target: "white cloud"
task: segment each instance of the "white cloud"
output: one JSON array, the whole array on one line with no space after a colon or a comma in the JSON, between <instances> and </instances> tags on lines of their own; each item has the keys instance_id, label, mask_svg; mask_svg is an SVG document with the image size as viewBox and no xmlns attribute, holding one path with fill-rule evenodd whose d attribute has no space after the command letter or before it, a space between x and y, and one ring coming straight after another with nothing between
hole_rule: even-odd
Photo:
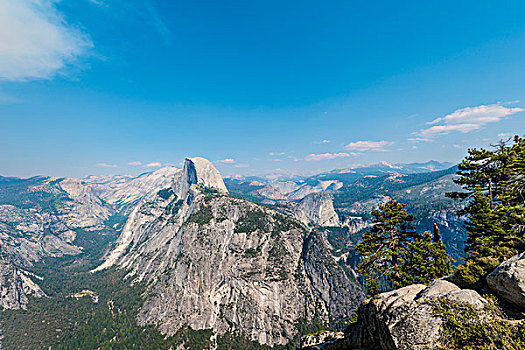
<instances>
[{"instance_id":1,"label":"white cloud","mask_svg":"<svg viewBox=\"0 0 525 350\"><path fill-rule=\"evenodd\" d=\"M420 135L430 137L438 135L444 135L448 134L452 131L458 131L463 133L467 133L481 128L481 126L477 124L457 124L453 125L436 125L429 128L421 131Z\"/></svg>"},{"instance_id":2,"label":"white cloud","mask_svg":"<svg viewBox=\"0 0 525 350\"><path fill-rule=\"evenodd\" d=\"M373 151L384 152L389 151L384 147L390 146L394 144L394 142L386 141L358 141L356 142L351 142L345 146L347 150L352 150L361 152L368 151Z\"/></svg>"},{"instance_id":3,"label":"white cloud","mask_svg":"<svg viewBox=\"0 0 525 350\"><path fill-rule=\"evenodd\" d=\"M501 133L497 135L499 138L504 139L512 138L515 135L512 133Z\"/></svg>"},{"instance_id":4,"label":"white cloud","mask_svg":"<svg viewBox=\"0 0 525 350\"><path fill-rule=\"evenodd\" d=\"M242 163L234 165L235 168L245 168L249 167L249 164Z\"/></svg>"},{"instance_id":5,"label":"white cloud","mask_svg":"<svg viewBox=\"0 0 525 350\"><path fill-rule=\"evenodd\" d=\"M479 125L483 125L492 122L496 122L508 115L523 111L524 109L517 107L506 107L498 103L499 104L486 105L482 105L474 107L468 107L457 110L450 114L444 117L435 119L427 124L436 124L440 122L443 122L447 124L457 124L474 123Z\"/></svg>"},{"instance_id":6,"label":"white cloud","mask_svg":"<svg viewBox=\"0 0 525 350\"><path fill-rule=\"evenodd\" d=\"M408 141L413 142L433 142L435 141L429 138L419 137L415 137L413 138L408 138Z\"/></svg>"},{"instance_id":7,"label":"white cloud","mask_svg":"<svg viewBox=\"0 0 525 350\"><path fill-rule=\"evenodd\" d=\"M117 168L118 166L119 165L104 163L98 163L97 165L98 167L111 168Z\"/></svg>"},{"instance_id":8,"label":"white cloud","mask_svg":"<svg viewBox=\"0 0 525 350\"><path fill-rule=\"evenodd\" d=\"M342 152L338 153L334 153L314 154L310 154L303 159L306 161L317 161L328 160L332 159L348 157L358 155L355 153L349 153Z\"/></svg>"},{"instance_id":9,"label":"white cloud","mask_svg":"<svg viewBox=\"0 0 525 350\"><path fill-rule=\"evenodd\" d=\"M160 167L163 165L159 162L151 162L147 164L146 163L145 167Z\"/></svg>"},{"instance_id":10,"label":"white cloud","mask_svg":"<svg viewBox=\"0 0 525 350\"><path fill-rule=\"evenodd\" d=\"M507 107L499 103L496 104L476 106L459 109L443 117L438 118L426 124L435 125L414 134L429 138L438 135L446 135L453 131L465 133L480 129L483 126L489 123L498 122L507 116L524 111L524 109L519 107Z\"/></svg>"},{"instance_id":11,"label":"white cloud","mask_svg":"<svg viewBox=\"0 0 525 350\"><path fill-rule=\"evenodd\" d=\"M281 156L286 154L286 152L271 152L270 151L269 156Z\"/></svg>"},{"instance_id":12,"label":"white cloud","mask_svg":"<svg viewBox=\"0 0 525 350\"><path fill-rule=\"evenodd\" d=\"M235 160L231 158L225 158L227 159L219 160L215 161L215 163L221 163L230 164L235 163Z\"/></svg>"},{"instance_id":13,"label":"white cloud","mask_svg":"<svg viewBox=\"0 0 525 350\"><path fill-rule=\"evenodd\" d=\"M133 161L126 163L131 166L140 166L143 164L139 161Z\"/></svg>"},{"instance_id":14,"label":"white cloud","mask_svg":"<svg viewBox=\"0 0 525 350\"><path fill-rule=\"evenodd\" d=\"M18 0L14 1L0 0L0 81L22 81L30 79L49 79L92 49L93 45L89 37L78 29L68 24L63 17L54 7L54 1L44 0Z\"/></svg>"}]
</instances>

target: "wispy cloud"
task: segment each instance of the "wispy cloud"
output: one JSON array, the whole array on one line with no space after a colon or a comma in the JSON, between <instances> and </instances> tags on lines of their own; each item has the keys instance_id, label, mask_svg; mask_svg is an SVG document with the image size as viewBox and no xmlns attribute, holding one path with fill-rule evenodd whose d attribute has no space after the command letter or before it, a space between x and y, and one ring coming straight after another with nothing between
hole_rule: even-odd
<instances>
[{"instance_id":1,"label":"wispy cloud","mask_svg":"<svg viewBox=\"0 0 525 350\"><path fill-rule=\"evenodd\" d=\"M382 152L387 152L386 147L390 146L394 144L394 142L388 141L361 141L351 142L345 146L346 149L361 152L369 151Z\"/></svg>"},{"instance_id":2,"label":"wispy cloud","mask_svg":"<svg viewBox=\"0 0 525 350\"><path fill-rule=\"evenodd\" d=\"M110 168L118 168L118 165L106 163L99 163L98 162L97 167Z\"/></svg>"},{"instance_id":3,"label":"wispy cloud","mask_svg":"<svg viewBox=\"0 0 525 350\"><path fill-rule=\"evenodd\" d=\"M2 0L0 4L0 80L7 81L22 81L30 79L49 79L87 53L93 48L93 44L87 34L68 24L61 13L57 11L54 5L56 1L42 1L26 0L8 1Z\"/></svg>"},{"instance_id":4,"label":"wispy cloud","mask_svg":"<svg viewBox=\"0 0 525 350\"><path fill-rule=\"evenodd\" d=\"M414 134L424 137L429 138L440 135L445 135L454 131L466 133L479 129L487 124L498 122L507 116L524 111L524 109L519 107L507 107L500 103L495 104L475 106L459 109L443 117L438 118L428 123L431 127L424 129Z\"/></svg>"},{"instance_id":5,"label":"wispy cloud","mask_svg":"<svg viewBox=\"0 0 525 350\"><path fill-rule=\"evenodd\" d=\"M269 152L269 156L281 156L286 154L286 152Z\"/></svg>"},{"instance_id":6,"label":"wispy cloud","mask_svg":"<svg viewBox=\"0 0 525 350\"><path fill-rule=\"evenodd\" d=\"M155 6L148 0L145 1L145 6L150 19L151 23L160 35L164 41L166 45L171 45L172 39L171 32L166 24L158 12Z\"/></svg>"},{"instance_id":7,"label":"wispy cloud","mask_svg":"<svg viewBox=\"0 0 525 350\"><path fill-rule=\"evenodd\" d=\"M245 168L249 167L249 164L243 163L238 163L240 164L235 164L234 167L237 168Z\"/></svg>"},{"instance_id":8,"label":"wispy cloud","mask_svg":"<svg viewBox=\"0 0 525 350\"><path fill-rule=\"evenodd\" d=\"M214 162L216 163L231 164L235 163L235 160L231 158L225 158L227 159L217 160Z\"/></svg>"},{"instance_id":9,"label":"wispy cloud","mask_svg":"<svg viewBox=\"0 0 525 350\"><path fill-rule=\"evenodd\" d=\"M134 1L120 0L87 0L102 8L110 8L116 12L123 12L128 17L135 17L134 20L141 21L139 22L152 27L160 36L164 43L168 46L172 44L172 33L155 4L161 1L149 0Z\"/></svg>"},{"instance_id":10,"label":"wispy cloud","mask_svg":"<svg viewBox=\"0 0 525 350\"><path fill-rule=\"evenodd\" d=\"M411 142L433 142L435 141L429 138L421 137L414 137L412 138L408 138L408 141Z\"/></svg>"},{"instance_id":11,"label":"wispy cloud","mask_svg":"<svg viewBox=\"0 0 525 350\"><path fill-rule=\"evenodd\" d=\"M131 166L141 166L142 164L142 162L138 161L133 161L126 163Z\"/></svg>"},{"instance_id":12,"label":"wispy cloud","mask_svg":"<svg viewBox=\"0 0 525 350\"><path fill-rule=\"evenodd\" d=\"M160 167L163 165L159 162L151 162L147 164L146 163L145 167Z\"/></svg>"},{"instance_id":13,"label":"wispy cloud","mask_svg":"<svg viewBox=\"0 0 525 350\"><path fill-rule=\"evenodd\" d=\"M334 159L339 158L343 158L358 155L355 153L350 153L340 152L338 153L332 153L314 154L310 154L303 159L306 161L318 161Z\"/></svg>"},{"instance_id":14,"label":"wispy cloud","mask_svg":"<svg viewBox=\"0 0 525 350\"><path fill-rule=\"evenodd\" d=\"M431 127L427 129L422 130L420 133L421 135L431 137L439 135L444 135L448 134L453 131L459 131L457 132L467 133L481 128L481 125L477 124L469 123L463 124L438 125L436 125Z\"/></svg>"},{"instance_id":15,"label":"wispy cloud","mask_svg":"<svg viewBox=\"0 0 525 350\"><path fill-rule=\"evenodd\" d=\"M512 133L501 133L497 135L499 138L504 139L512 138L515 135Z\"/></svg>"},{"instance_id":16,"label":"wispy cloud","mask_svg":"<svg viewBox=\"0 0 525 350\"><path fill-rule=\"evenodd\" d=\"M107 6L107 5L106 1L102 0L87 0L90 2L96 5L101 6Z\"/></svg>"}]
</instances>

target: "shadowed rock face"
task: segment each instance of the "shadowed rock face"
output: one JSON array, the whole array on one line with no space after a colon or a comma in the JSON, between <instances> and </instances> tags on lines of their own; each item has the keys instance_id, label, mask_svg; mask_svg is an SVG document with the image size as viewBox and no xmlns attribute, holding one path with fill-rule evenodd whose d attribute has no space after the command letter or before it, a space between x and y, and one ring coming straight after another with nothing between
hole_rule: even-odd
<instances>
[{"instance_id":1,"label":"shadowed rock face","mask_svg":"<svg viewBox=\"0 0 525 350\"><path fill-rule=\"evenodd\" d=\"M227 189L220 174L212 164L212 163L203 158L197 157L193 158L187 158L184 165L182 172L175 177L173 183L173 192L180 198L186 197L190 187L193 185L201 185L204 187L215 189L221 192L228 193Z\"/></svg>"},{"instance_id":2,"label":"shadowed rock face","mask_svg":"<svg viewBox=\"0 0 525 350\"><path fill-rule=\"evenodd\" d=\"M328 254L323 240L298 222L269 208L229 196L218 172L209 161L199 158L186 159L183 171L175 176L171 192L144 201L133 210L115 247L99 270L115 264L130 271L128 277L149 284L148 297L139 314L139 323L156 325L163 333L173 334L184 325L197 329L212 329L219 333L236 330L251 339L267 345L285 344L298 333L297 322L308 323L315 319L326 322L332 317L336 319L349 318L362 299L362 293Z\"/></svg>"},{"instance_id":3,"label":"shadowed rock face","mask_svg":"<svg viewBox=\"0 0 525 350\"><path fill-rule=\"evenodd\" d=\"M487 283L492 290L499 296L516 305L522 308L525 308L525 252L523 252L502 263L492 272L487 277Z\"/></svg>"}]
</instances>

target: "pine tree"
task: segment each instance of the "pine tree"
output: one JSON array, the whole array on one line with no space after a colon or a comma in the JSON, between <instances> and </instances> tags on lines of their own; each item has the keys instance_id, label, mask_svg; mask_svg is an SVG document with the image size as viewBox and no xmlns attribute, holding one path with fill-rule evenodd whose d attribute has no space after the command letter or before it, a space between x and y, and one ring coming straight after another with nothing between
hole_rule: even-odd
<instances>
[{"instance_id":1,"label":"pine tree","mask_svg":"<svg viewBox=\"0 0 525 350\"><path fill-rule=\"evenodd\" d=\"M371 229L363 234L363 242L356 245L356 249L360 252L363 260L358 266L358 271L365 275L366 280L369 290L369 294L374 294L380 291L378 281L382 276L386 278L391 285L395 285L400 281L400 277L398 268L400 255L409 241L417 236L417 235L411 223L414 217L406 212L406 205L392 199L389 201L380 205L377 210L372 211L372 218L373 225Z\"/></svg>"},{"instance_id":2,"label":"pine tree","mask_svg":"<svg viewBox=\"0 0 525 350\"><path fill-rule=\"evenodd\" d=\"M493 145L493 150L477 149L468 149L468 155L459 166L458 177L454 181L463 187L464 192L447 193L449 197L466 200L467 204L458 214L467 216L466 228L468 235L465 247L466 257L466 263L458 269L456 275L459 282L465 285L472 285L483 282L483 277L499 264L513 255L525 250L525 229L521 229L525 224L525 139L515 135L512 145L508 145L508 141L500 141L497 145Z\"/></svg>"},{"instance_id":3,"label":"pine tree","mask_svg":"<svg viewBox=\"0 0 525 350\"><path fill-rule=\"evenodd\" d=\"M452 265L450 256L446 251L438 230L436 225L434 225L434 234L433 238L429 231L425 231L421 237L417 237L413 241L409 242L404 250L398 268L400 279L396 283L396 287L403 287L415 283L428 284L439 278L450 274Z\"/></svg>"},{"instance_id":4,"label":"pine tree","mask_svg":"<svg viewBox=\"0 0 525 350\"><path fill-rule=\"evenodd\" d=\"M451 271L451 260L441 239L438 228L434 224L434 236L428 231L422 235L417 233L411 223L415 219L406 210L406 205L392 199L386 203L381 204L377 210L372 211L373 225L371 229L363 234L363 242L356 245L356 249L361 253L363 261L358 265L358 271L364 275L369 295L380 293L382 289L388 289L397 288L416 283L422 283L427 284L438 278L448 275ZM381 288L381 282L386 283L386 288Z\"/></svg>"}]
</instances>

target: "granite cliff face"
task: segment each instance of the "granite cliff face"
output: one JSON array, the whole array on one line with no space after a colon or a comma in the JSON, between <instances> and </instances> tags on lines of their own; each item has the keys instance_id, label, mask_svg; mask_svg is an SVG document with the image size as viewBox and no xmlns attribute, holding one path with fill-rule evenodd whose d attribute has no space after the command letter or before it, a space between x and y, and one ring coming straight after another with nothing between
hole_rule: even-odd
<instances>
[{"instance_id":1,"label":"granite cliff face","mask_svg":"<svg viewBox=\"0 0 525 350\"><path fill-rule=\"evenodd\" d=\"M116 265L129 271L128 278L148 283L148 296L138 316L139 323L156 325L164 334L173 334L184 325L197 329L212 329L217 333L236 332L260 343L269 345L284 344L298 334L298 322L306 324L314 320L325 321L349 318L363 297L362 293L332 258L323 239L300 223L278 212L251 202L229 196L221 176L211 163L201 158L186 159L183 171L175 175L171 186L142 201L132 212L114 248L108 254L104 262L94 272Z\"/></svg>"},{"instance_id":2,"label":"granite cliff face","mask_svg":"<svg viewBox=\"0 0 525 350\"><path fill-rule=\"evenodd\" d=\"M333 202L329 194L324 192L320 192L318 193L313 193L306 196L295 205L293 205L292 210L295 217L304 224L307 225L311 224L321 226L330 226L337 227L341 225L338 215L334 209Z\"/></svg>"},{"instance_id":3,"label":"granite cliff face","mask_svg":"<svg viewBox=\"0 0 525 350\"><path fill-rule=\"evenodd\" d=\"M2 259L0 259L0 309L25 309L28 302L28 296L41 297L46 296L40 288L31 278L32 277L38 280L38 276L35 276L13 265L6 256Z\"/></svg>"}]
</instances>

